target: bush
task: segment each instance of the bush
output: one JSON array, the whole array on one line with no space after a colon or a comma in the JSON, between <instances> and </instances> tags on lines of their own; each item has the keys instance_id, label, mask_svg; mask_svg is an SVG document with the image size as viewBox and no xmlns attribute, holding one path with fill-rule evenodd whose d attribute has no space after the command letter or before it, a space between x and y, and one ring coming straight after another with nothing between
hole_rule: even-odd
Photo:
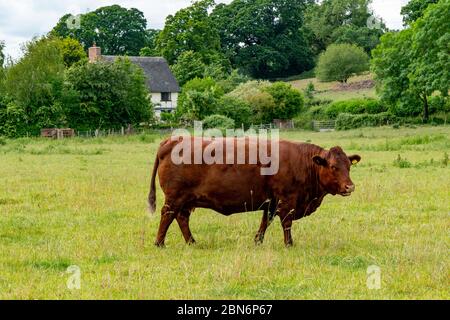
<instances>
[{"instance_id":1,"label":"bush","mask_svg":"<svg viewBox=\"0 0 450 320\"><path fill-rule=\"evenodd\" d=\"M218 115L216 114L206 117L203 121L203 125L204 129L219 129L223 131L227 129L233 129L235 128L235 124L234 120L222 115Z\"/></svg>"},{"instance_id":2,"label":"bush","mask_svg":"<svg viewBox=\"0 0 450 320\"><path fill-rule=\"evenodd\" d=\"M450 100L448 97L444 97L440 95L436 95L438 96L434 96L429 99L429 110L430 114L438 113L439 112L450 112Z\"/></svg>"},{"instance_id":3,"label":"bush","mask_svg":"<svg viewBox=\"0 0 450 320\"><path fill-rule=\"evenodd\" d=\"M346 44L332 44L327 48L325 52L320 55L316 70L316 74L319 80L326 82L336 81L345 82L352 76L357 75L369 70L369 58L362 48L354 45Z\"/></svg>"},{"instance_id":4,"label":"bush","mask_svg":"<svg viewBox=\"0 0 450 320\"><path fill-rule=\"evenodd\" d=\"M331 104L326 108L326 113L329 118L334 119L341 113L360 114L365 114L363 113L372 114L376 114L386 112L387 108L378 100L372 99L349 99L351 100L338 101Z\"/></svg>"},{"instance_id":5,"label":"bush","mask_svg":"<svg viewBox=\"0 0 450 320\"><path fill-rule=\"evenodd\" d=\"M391 124L397 121L397 118L391 114L387 112L376 114L358 114L356 115L347 113L343 113L339 114L336 120L336 130L346 130L358 128L363 127L370 127L386 125Z\"/></svg>"},{"instance_id":6,"label":"bush","mask_svg":"<svg viewBox=\"0 0 450 320\"><path fill-rule=\"evenodd\" d=\"M243 126L247 128L251 125L252 121L252 110L248 103L237 98L232 97L228 96L222 96L218 101L216 110L218 114L223 115L233 120L237 126L245 125Z\"/></svg>"},{"instance_id":7,"label":"bush","mask_svg":"<svg viewBox=\"0 0 450 320\"><path fill-rule=\"evenodd\" d=\"M304 100L303 96L301 92L293 88L291 85L284 82L277 82L264 89L264 91L268 92L273 98L275 102L275 108L274 108L263 115L267 122L271 122L275 119L280 119L285 120L292 119L302 111L304 106Z\"/></svg>"},{"instance_id":8,"label":"bush","mask_svg":"<svg viewBox=\"0 0 450 320\"><path fill-rule=\"evenodd\" d=\"M210 115L215 114L218 100L224 95L222 88L213 79L208 77L209 78L196 78L189 81L184 85L178 101L178 105L176 113L178 118L188 121L197 120L201 120Z\"/></svg>"}]
</instances>

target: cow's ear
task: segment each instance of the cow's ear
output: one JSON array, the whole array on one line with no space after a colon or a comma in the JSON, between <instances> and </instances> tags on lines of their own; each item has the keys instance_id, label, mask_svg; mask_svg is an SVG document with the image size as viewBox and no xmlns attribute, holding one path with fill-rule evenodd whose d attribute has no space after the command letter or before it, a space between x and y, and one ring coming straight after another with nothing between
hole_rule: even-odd
<instances>
[{"instance_id":1,"label":"cow's ear","mask_svg":"<svg viewBox=\"0 0 450 320\"><path fill-rule=\"evenodd\" d=\"M316 155L312 158L314 162L315 163L320 166L327 166L327 160L318 155Z\"/></svg>"},{"instance_id":2,"label":"cow's ear","mask_svg":"<svg viewBox=\"0 0 450 320\"><path fill-rule=\"evenodd\" d=\"M361 157L358 155L353 155L348 157L350 161L352 164L353 165L354 165L360 162L361 161Z\"/></svg>"}]
</instances>

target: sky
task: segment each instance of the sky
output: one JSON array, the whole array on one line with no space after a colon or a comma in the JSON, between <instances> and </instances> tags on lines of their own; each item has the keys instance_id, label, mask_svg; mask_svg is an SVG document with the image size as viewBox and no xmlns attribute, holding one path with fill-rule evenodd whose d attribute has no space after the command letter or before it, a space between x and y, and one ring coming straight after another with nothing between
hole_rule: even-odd
<instances>
[{"instance_id":1,"label":"sky","mask_svg":"<svg viewBox=\"0 0 450 320\"><path fill-rule=\"evenodd\" d=\"M75 0L71 1L57 0L0 0L0 40L6 41L6 54L17 60L21 55L21 45L35 36L43 35L50 31L64 14L71 13L75 15L92 11L100 7L115 4L128 8L134 7L144 12L146 18L148 22L148 28L155 28L160 29L164 26L164 22L167 15L173 14L181 8L189 6L191 0L99 0L95 1L89 0ZM381 17L390 29L398 29L402 28L402 18L400 14L401 7L406 4L409 0L373 0L372 7L376 16ZM215 1L228 3L232 0L219 0Z\"/></svg>"}]
</instances>

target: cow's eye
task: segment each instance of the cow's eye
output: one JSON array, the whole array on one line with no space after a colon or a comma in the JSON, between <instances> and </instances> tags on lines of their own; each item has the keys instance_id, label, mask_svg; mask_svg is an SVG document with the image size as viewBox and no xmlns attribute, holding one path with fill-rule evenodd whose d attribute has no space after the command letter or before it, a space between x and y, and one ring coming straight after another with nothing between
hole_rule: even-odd
<instances>
[{"instance_id":1,"label":"cow's eye","mask_svg":"<svg viewBox=\"0 0 450 320\"><path fill-rule=\"evenodd\" d=\"M331 167L333 171L337 171L338 170L336 166L333 166Z\"/></svg>"}]
</instances>

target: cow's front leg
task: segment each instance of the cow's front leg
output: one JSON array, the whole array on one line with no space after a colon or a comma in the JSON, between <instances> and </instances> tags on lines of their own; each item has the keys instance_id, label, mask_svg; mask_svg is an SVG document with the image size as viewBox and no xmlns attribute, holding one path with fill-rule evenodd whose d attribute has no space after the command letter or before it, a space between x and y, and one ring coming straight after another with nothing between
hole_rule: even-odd
<instances>
[{"instance_id":1,"label":"cow's front leg","mask_svg":"<svg viewBox=\"0 0 450 320\"><path fill-rule=\"evenodd\" d=\"M295 201L279 201L277 212L280 219L284 234L284 241L286 246L289 247L293 245L293 242L291 232L292 225L294 213L295 213Z\"/></svg>"}]
</instances>

